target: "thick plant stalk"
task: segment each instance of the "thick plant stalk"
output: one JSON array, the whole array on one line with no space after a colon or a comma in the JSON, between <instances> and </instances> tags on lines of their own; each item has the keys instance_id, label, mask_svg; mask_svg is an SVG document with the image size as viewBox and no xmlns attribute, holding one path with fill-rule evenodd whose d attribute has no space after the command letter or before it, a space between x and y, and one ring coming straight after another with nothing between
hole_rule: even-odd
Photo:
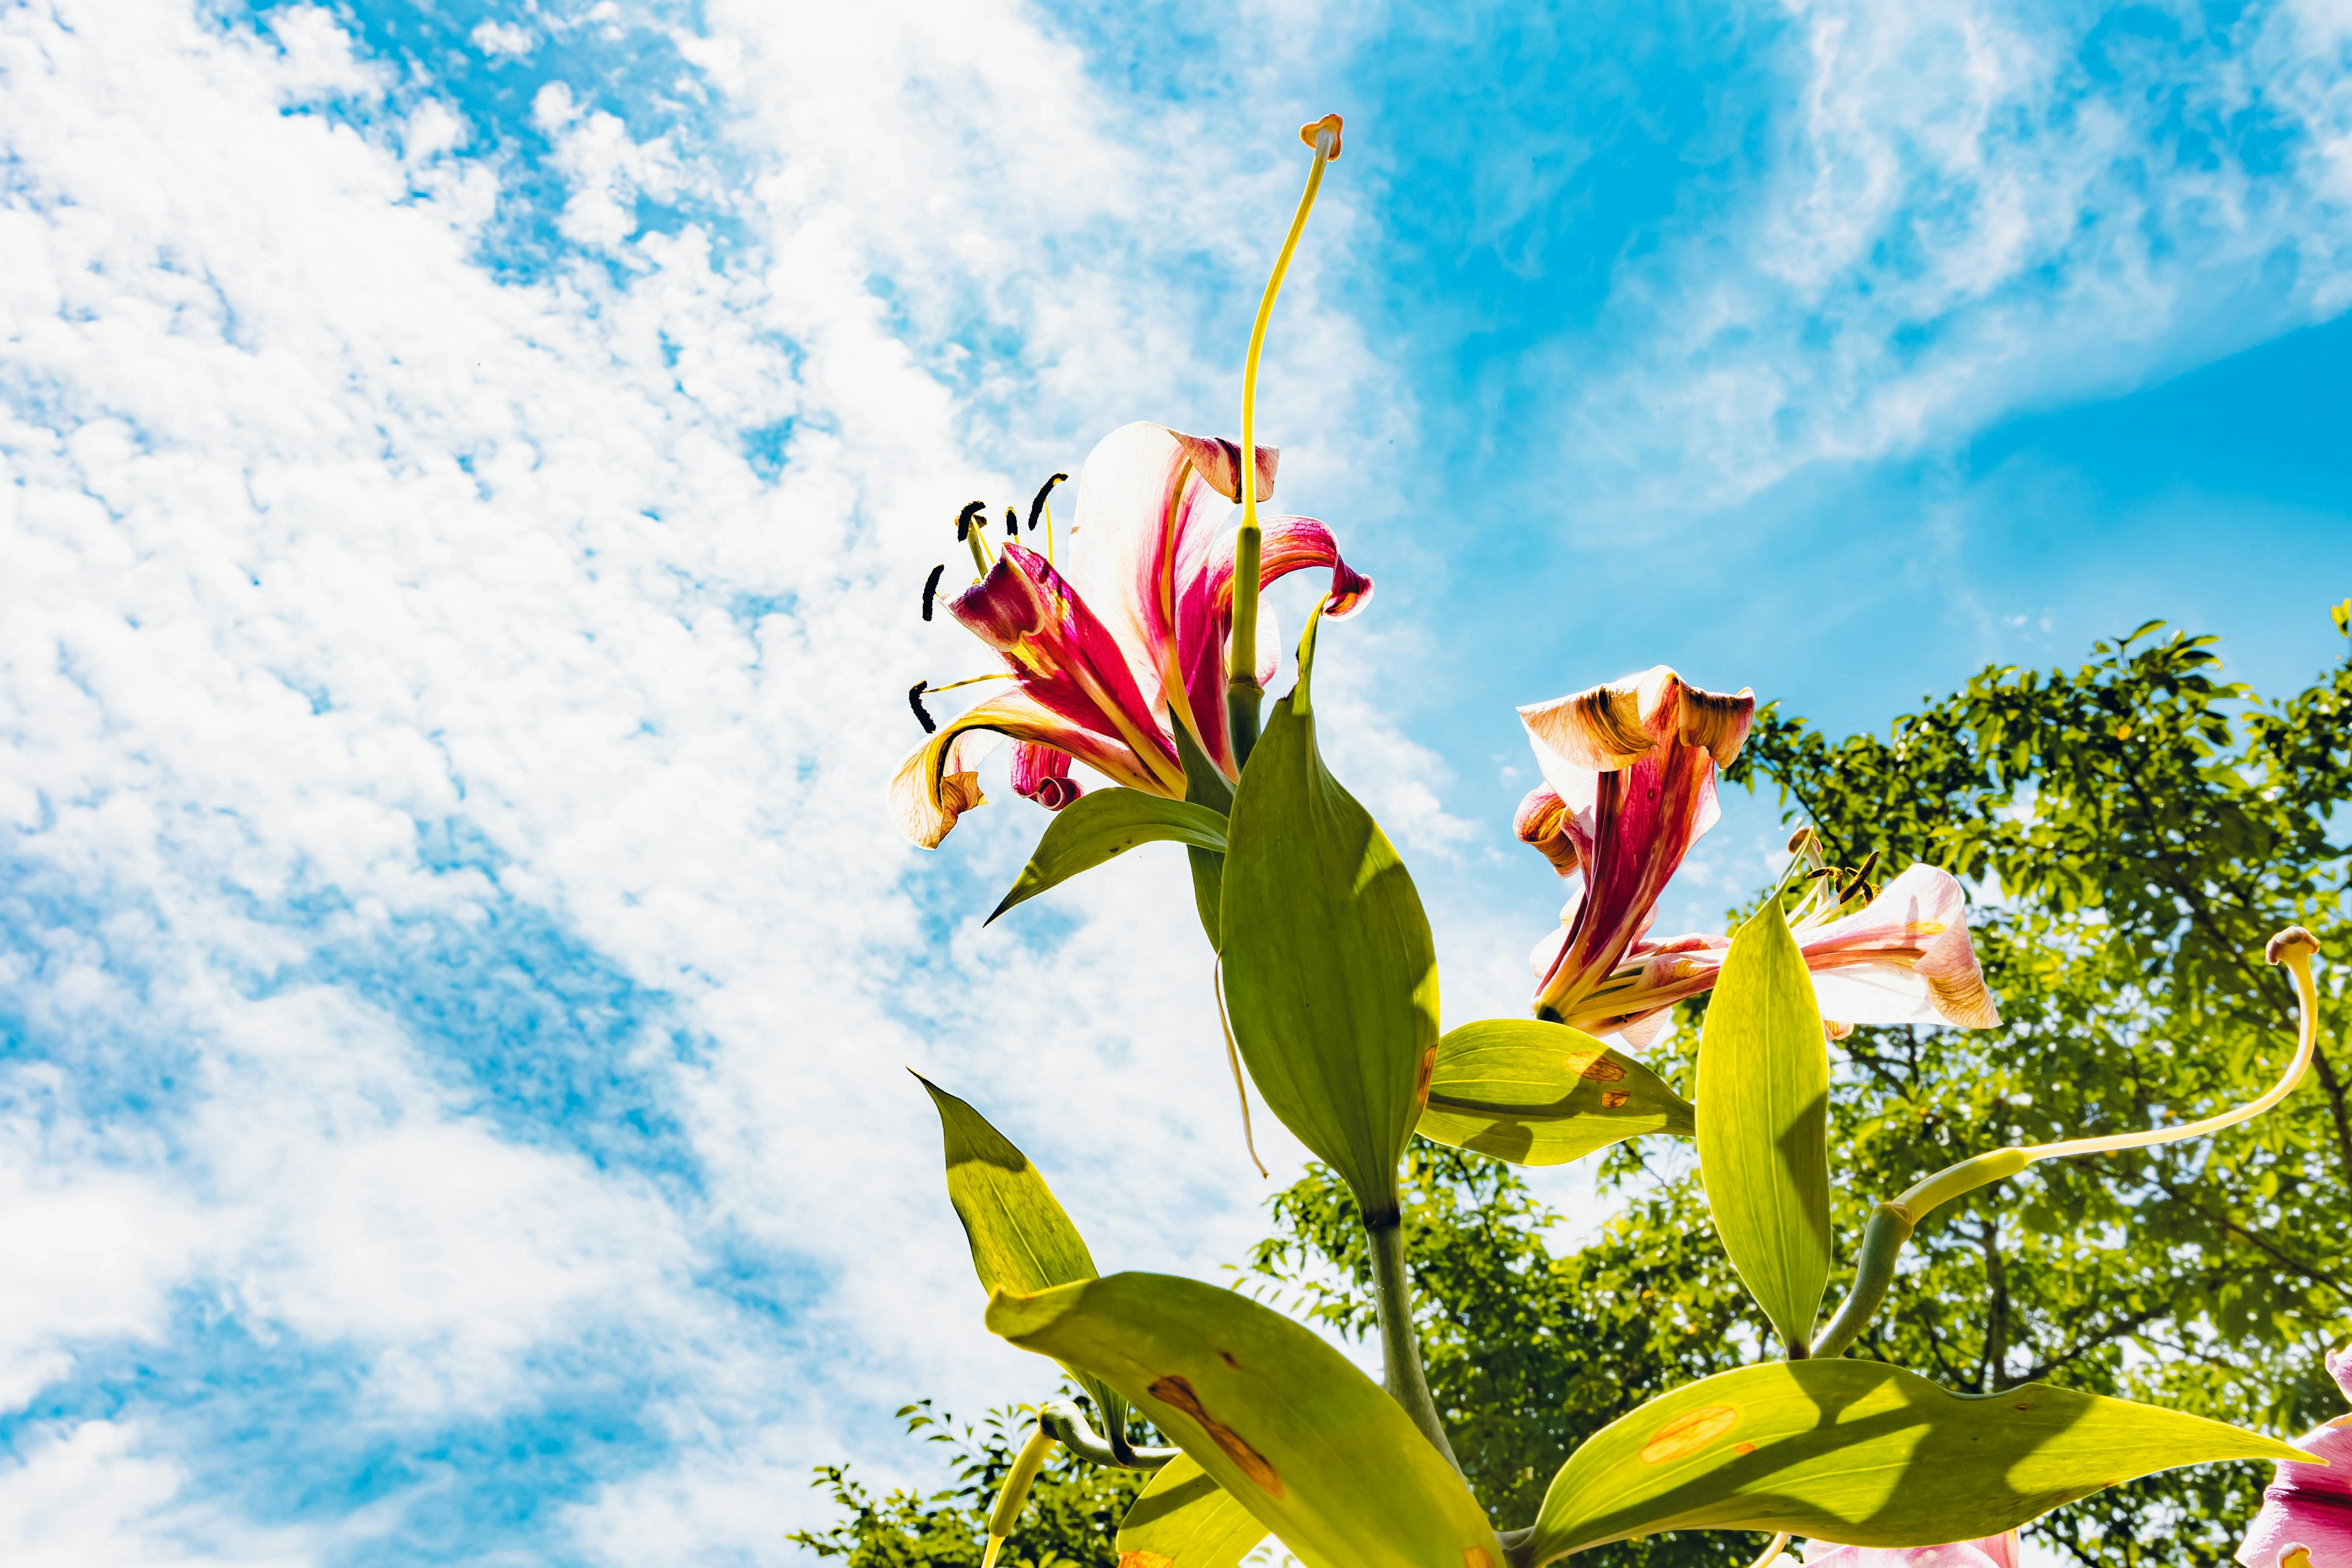
<instances>
[{"instance_id":1,"label":"thick plant stalk","mask_svg":"<svg viewBox=\"0 0 2352 1568\"><path fill-rule=\"evenodd\" d=\"M1371 1274L1382 1349L1385 1387L1442 1456L1459 1472L1461 1466L1452 1448L1428 1388L1412 1317L1410 1285L1403 1258L1401 1224L1393 1221L1365 1226L1371 1260Z\"/></svg>"}]
</instances>

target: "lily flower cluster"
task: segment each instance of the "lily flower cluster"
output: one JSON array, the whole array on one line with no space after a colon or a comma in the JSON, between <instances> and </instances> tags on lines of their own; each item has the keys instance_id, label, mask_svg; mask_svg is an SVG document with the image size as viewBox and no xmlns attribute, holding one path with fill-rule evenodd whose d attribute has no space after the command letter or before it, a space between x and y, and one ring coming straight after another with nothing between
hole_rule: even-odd
<instances>
[{"instance_id":1,"label":"lily flower cluster","mask_svg":"<svg viewBox=\"0 0 2352 1568\"><path fill-rule=\"evenodd\" d=\"M1335 115L1301 129L1314 163L1260 305L1244 363L1239 437L1199 437L1141 422L1111 432L1086 460L1066 556L1058 560L1046 481L1024 526L1013 510L992 551L982 502L956 519L974 577L946 603L998 668L908 695L925 733L889 784L889 809L913 843L933 848L978 805L983 750L1009 738L1012 789L1050 813L1035 851L996 914L1155 840L1186 847L1235 1077L1348 1185L1362 1229L1383 1365L1377 1384L1311 1329L1228 1289L1147 1272L1105 1275L1034 1165L972 1106L925 1080L942 1127L947 1182L998 1337L1055 1360L1093 1408L1047 1399L988 1521L990 1568L1051 1453L1151 1473L1115 1540L1122 1568L1234 1568L1270 1535L1311 1568L1534 1568L1599 1545L1682 1529L1775 1531L1767 1563L1804 1535L1813 1568L2018 1568L2018 1528L2056 1505L2169 1467L2254 1458L2280 1462L2247 1568L2352 1568L2333 1459L2352 1460L2352 1427L2332 1425L2300 1447L2183 1413L2033 1383L1969 1399L1895 1365L1845 1355L1881 1311L1913 1229L1938 1205L2045 1161L2203 1137L2263 1113L2295 1089L2316 1050L2315 941L2290 926L2265 951L2294 985L2299 1039L2280 1079L2260 1097L2200 1121L1977 1153L1877 1204L1850 1256L1853 1283L1824 1321L1833 1256L1829 1047L1859 1025L1995 1028L2000 1020L1969 935L1967 890L1942 868L1836 864L1815 829L1800 828L1783 877L1733 933L1651 934L1663 894L1718 815L1717 775L1746 744L1756 700L1699 688L1664 666L1518 710L1543 782L1518 807L1512 827L1569 886L1559 925L1536 945L1529 1016L1441 1027L1435 940L1402 857L1323 761L1312 684L1321 627L1361 609L1373 589L1318 519L1270 515L1277 453L1255 441L1255 377L1276 295L1341 133ZM1501 1531L1470 1489L1423 1373L1404 1251L1399 1166L1415 1135L1517 1163L1560 1163L1636 1136L1691 1138L1714 1231L1780 1354L1661 1394L1585 1440L1555 1475L1532 1523ZM1308 568L1329 574L1298 644L1295 684L1260 726L1273 640L1260 590ZM1678 1003L1709 995L1688 1099L1639 1058ZM939 722L924 698L987 680L1008 685ZM944 563L923 584L924 616L936 612ZM1139 1446L1138 1415L1172 1446Z\"/></svg>"}]
</instances>

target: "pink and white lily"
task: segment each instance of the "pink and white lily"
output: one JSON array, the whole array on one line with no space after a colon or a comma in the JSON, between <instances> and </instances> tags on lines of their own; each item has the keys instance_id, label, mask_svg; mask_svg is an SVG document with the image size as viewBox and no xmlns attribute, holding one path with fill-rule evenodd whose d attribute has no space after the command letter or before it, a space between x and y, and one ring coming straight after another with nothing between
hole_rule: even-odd
<instances>
[{"instance_id":1,"label":"pink and white lily","mask_svg":"<svg viewBox=\"0 0 2352 1568\"><path fill-rule=\"evenodd\" d=\"M2352 1413L2334 1417L2295 1441L2295 1446L2311 1453L2319 1463L2280 1462L2261 1507L2236 1557L2247 1568L2277 1568L2299 1549L2308 1553L2307 1562L2297 1568L2352 1568ZM2352 1400L2352 1347L2326 1356L2326 1366L2347 1398Z\"/></svg>"},{"instance_id":2,"label":"pink and white lily","mask_svg":"<svg viewBox=\"0 0 2352 1568\"><path fill-rule=\"evenodd\" d=\"M982 578L950 602L950 613L998 653L1015 686L944 723L904 761L890 789L894 816L911 840L936 847L962 812L983 802L974 766L992 733L1014 739L1013 788L1055 810L1078 796L1069 763L1082 762L1118 784L1179 799L1186 789L1173 727L1181 723L1228 781L1239 776L1224 702L1233 599L1234 541L1218 535L1224 507L1240 500L1241 461L1237 445L1136 422L1112 432L1085 464L1067 571L1010 540ZM1307 517L1265 519L1260 586L1297 570L1324 565L1333 572L1326 615L1347 616L1371 595L1372 582L1346 565L1326 525ZM1252 468L1256 499L1270 496L1278 454L1259 447ZM1275 638L1260 634L1260 679L1272 676Z\"/></svg>"},{"instance_id":3,"label":"pink and white lily","mask_svg":"<svg viewBox=\"0 0 2352 1568\"><path fill-rule=\"evenodd\" d=\"M1804 1559L1805 1568L2020 1568L2020 1533L2013 1529L2002 1534L1963 1542L1909 1549L1871 1548L1809 1543Z\"/></svg>"},{"instance_id":4,"label":"pink and white lily","mask_svg":"<svg viewBox=\"0 0 2352 1568\"><path fill-rule=\"evenodd\" d=\"M1538 1016L1598 1034L1616 1033L1639 1047L1663 1029L1671 1005L1712 988L1730 943L1725 935L1693 934L1656 942L1645 939L1658 899L1691 847L1719 816L1715 787L1717 768L1738 755L1753 716L1752 694L1726 695L1690 686L1664 666L1622 680L1519 710L1547 782L1521 804L1514 829L1578 885L1563 910L1560 927L1532 952ZM1841 1029L1858 1024L1937 1022L1974 1028L1999 1023L1967 931L1965 892L1948 872L1915 865L1856 912L1843 915L1835 900L1810 897L1790 925L1813 976L1823 1016Z\"/></svg>"}]
</instances>

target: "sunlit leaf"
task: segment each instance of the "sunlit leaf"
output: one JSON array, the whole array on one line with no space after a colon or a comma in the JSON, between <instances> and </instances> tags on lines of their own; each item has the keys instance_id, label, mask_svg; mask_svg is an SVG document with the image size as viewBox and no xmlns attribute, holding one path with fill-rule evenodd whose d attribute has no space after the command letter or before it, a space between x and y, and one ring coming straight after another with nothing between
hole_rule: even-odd
<instances>
[{"instance_id":1,"label":"sunlit leaf","mask_svg":"<svg viewBox=\"0 0 2352 1568\"><path fill-rule=\"evenodd\" d=\"M1550 1484L1530 1542L1535 1563L1596 1545L1668 1530L1720 1529L1785 1531L1819 1541L1877 1547L1921 1546L1997 1534L2110 1485L2179 1466L2230 1459L2296 1458L2298 1451L2271 1437L2174 1411L2032 1383L1981 1397L1954 1394L1913 1373L1883 1363L1841 1360L1758 1364L1719 1374L1656 1399L1607 1426L1577 1450Z\"/></svg>"},{"instance_id":2,"label":"sunlit leaf","mask_svg":"<svg viewBox=\"0 0 2352 1568\"><path fill-rule=\"evenodd\" d=\"M1130 1272L1024 1297L1000 1295L990 1303L987 1326L1008 1341L1092 1372L1124 1394L1224 1489L1310 1568L1501 1568L1502 1552L1486 1516L1458 1476L1387 1394L1314 1331L1233 1291L1180 1278Z\"/></svg>"},{"instance_id":3,"label":"sunlit leaf","mask_svg":"<svg viewBox=\"0 0 2352 1568\"><path fill-rule=\"evenodd\" d=\"M1024 868L989 920L1140 844L1171 839L1200 849L1223 850L1225 841L1225 820L1215 810L1118 786L1088 793L1054 815Z\"/></svg>"},{"instance_id":4,"label":"sunlit leaf","mask_svg":"<svg viewBox=\"0 0 2352 1568\"><path fill-rule=\"evenodd\" d=\"M1717 1228L1731 1261L1786 1344L1807 1344L1830 1272L1832 1247L1827 1149L1828 1056L1811 980L1776 900L1769 900L1735 934L1706 1014L1695 1082L1696 1137L1705 1188Z\"/></svg>"},{"instance_id":5,"label":"sunlit leaf","mask_svg":"<svg viewBox=\"0 0 2352 1568\"><path fill-rule=\"evenodd\" d=\"M1656 1132L1689 1135L1694 1132L1693 1107L1642 1063L1571 1027L1531 1019L1489 1019L1464 1025L1440 1037L1426 1105L1416 1129L1423 1138L1528 1165L1563 1163L1629 1137Z\"/></svg>"},{"instance_id":6,"label":"sunlit leaf","mask_svg":"<svg viewBox=\"0 0 2352 1568\"><path fill-rule=\"evenodd\" d=\"M968 1238L975 1272L985 1290L1026 1293L1095 1277L1097 1272L1083 1238L1033 1163L971 1105L916 1075L932 1099L941 1121L949 1194ZM1106 1421L1122 1431L1126 1407L1116 1393L1079 1368L1070 1368Z\"/></svg>"},{"instance_id":7,"label":"sunlit leaf","mask_svg":"<svg viewBox=\"0 0 2352 1568\"><path fill-rule=\"evenodd\" d=\"M1297 689L1282 700L1245 767L1231 816L1223 885L1223 982L1234 1037L1250 1074L1270 1109L1307 1146L1342 1174L1370 1221L1394 1217L1397 1211L1396 1166L1420 1112L1417 1091L1437 1038L1438 976L1431 932L1411 878L1378 824L1325 769L1318 750L1309 689L1318 615L1301 641Z\"/></svg>"},{"instance_id":8,"label":"sunlit leaf","mask_svg":"<svg viewBox=\"0 0 2352 1568\"><path fill-rule=\"evenodd\" d=\"M1267 1527L1228 1494L1190 1456L1180 1456L1162 1468L1132 1505L1117 1532L1116 1544L1122 1568L1234 1568L1267 1534Z\"/></svg>"}]
</instances>

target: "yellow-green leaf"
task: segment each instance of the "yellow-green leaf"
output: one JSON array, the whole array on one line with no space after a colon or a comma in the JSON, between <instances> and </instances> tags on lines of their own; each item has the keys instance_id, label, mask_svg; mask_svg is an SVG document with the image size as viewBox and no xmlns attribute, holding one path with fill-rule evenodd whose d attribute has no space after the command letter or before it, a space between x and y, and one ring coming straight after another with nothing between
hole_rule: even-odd
<instances>
[{"instance_id":1,"label":"yellow-green leaf","mask_svg":"<svg viewBox=\"0 0 2352 1568\"><path fill-rule=\"evenodd\" d=\"M1116 1535L1121 1568L1235 1568L1267 1534L1266 1527L1237 1502L1189 1456L1180 1455L1161 1468L1131 1506Z\"/></svg>"},{"instance_id":2,"label":"yellow-green leaf","mask_svg":"<svg viewBox=\"0 0 2352 1568\"><path fill-rule=\"evenodd\" d=\"M1464 1025L1440 1037L1426 1104L1416 1129L1423 1138L1528 1165L1564 1163L1629 1137L1648 1133L1693 1134L1693 1107L1642 1063L1571 1027L1531 1019L1488 1019Z\"/></svg>"},{"instance_id":3,"label":"yellow-green leaf","mask_svg":"<svg viewBox=\"0 0 2352 1568\"><path fill-rule=\"evenodd\" d=\"M1222 850L1225 841L1225 818L1209 808L1122 786L1088 793L1053 816L1032 857L989 921L1069 879L1145 842L1172 840L1202 849Z\"/></svg>"},{"instance_id":4,"label":"yellow-green leaf","mask_svg":"<svg viewBox=\"0 0 2352 1568\"><path fill-rule=\"evenodd\" d=\"M1036 1169L1021 1152L971 1105L916 1075L930 1096L941 1120L949 1196L966 1234L976 1275L985 1290L1025 1293L1097 1276L1095 1265L1081 1236ZM1069 1368L1111 1429L1123 1429L1125 1407L1117 1394L1077 1367Z\"/></svg>"},{"instance_id":5,"label":"yellow-green leaf","mask_svg":"<svg viewBox=\"0 0 2352 1568\"><path fill-rule=\"evenodd\" d=\"M1483 1511L1457 1475L1389 1395L1318 1334L1236 1292L1171 1276L1121 1274L1024 1297L999 1295L989 1307L988 1327L1009 1341L1095 1373L1129 1399L1308 1568L1501 1568L1502 1551Z\"/></svg>"},{"instance_id":6,"label":"yellow-green leaf","mask_svg":"<svg viewBox=\"0 0 2352 1568\"><path fill-rule=\"evenodd\" d=\"M1882 1363L1843 1360L1757 1364L1717 1375L1650 1402L1596 1434L1573 1454L1547 1491L1529 1546L1536 1564L1571 1552L1667 1530L1736 1529L1791 1532L1816 1540L1870 1547L1915 1547L1998 1534L2106 1486L2184 1465L2232 1459L2302 1458L2298 1451L2268 1436L2171 1410L2034 1384L1981 1396L1954 1394L1913 1373Z\"/></svg>"},{"instance_id":7,"label":"yellow-green leaf","mask_svg":"<svg viewBox=\"0 0 2352 1568\"><path fill-rule=\"evenodd\" d=\"M1235 1042L1267 1106L1307 1146L1347 1180L1369 1221L1392 1219L1397 1212L1396 1166L1420 1113L1417 1090L1437 1037L1438 978L1433 938L1413 883L1373 817L1324 769L1308 691L1318 615L1301 641L1297 687L1279 701L1244 772L1229 823L1221 917L1223 985Z\"/></svg>"},{"instance_id":8,"label":"yellow-green leaf","mask_svg":"<svg viewBox=\"0 0 2352 1568\"><path fill-rule=\"evenodd\" d=\"M1695 1083L1696 1139L1706 1192L1717 1232L1737 1270L1788 1346L1808 1343L1830 1272L1832 1255L1827 1147L1828 1056L1810 973L1774 899L1737 931L1706 1012Z\"/></svg>"}]
</instances>

